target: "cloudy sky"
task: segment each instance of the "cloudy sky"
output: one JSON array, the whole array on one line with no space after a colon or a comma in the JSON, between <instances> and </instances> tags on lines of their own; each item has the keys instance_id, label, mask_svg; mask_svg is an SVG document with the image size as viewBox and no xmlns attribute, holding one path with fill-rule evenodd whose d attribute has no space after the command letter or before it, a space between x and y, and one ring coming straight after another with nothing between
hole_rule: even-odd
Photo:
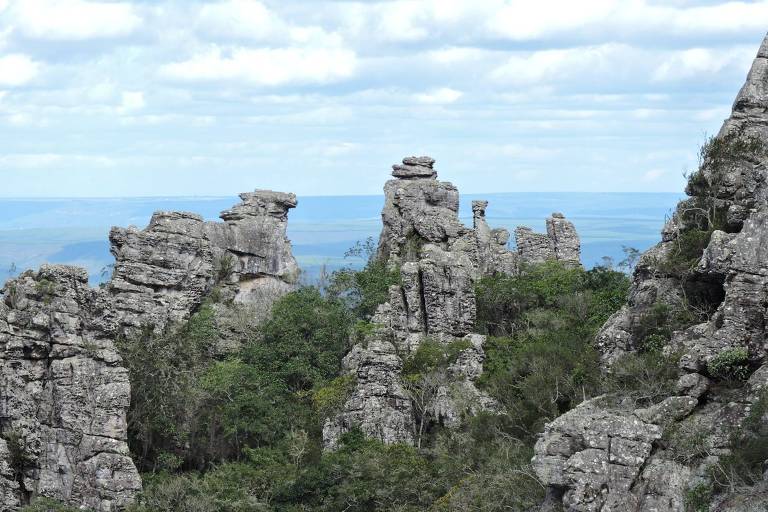
<instances>
[{"instance_id":1,"label":"cloudy sky","mask_svg":"<svg viewBox=\"0 0 768 512\"><path fill-rule=\"evenodd\" d=\"M695 165L696 147L721 125L768 27L768 2L613 0L413 0L367 1L284 0L168 1L0 0L0 196L98 196L227 195L256 188L286 189L304 195L378 194L391 165L405 155L428 154L436 158L440 176L457 184L463 192L543 191L680 191L683 171Z\"/></svg>"}]
</instances>

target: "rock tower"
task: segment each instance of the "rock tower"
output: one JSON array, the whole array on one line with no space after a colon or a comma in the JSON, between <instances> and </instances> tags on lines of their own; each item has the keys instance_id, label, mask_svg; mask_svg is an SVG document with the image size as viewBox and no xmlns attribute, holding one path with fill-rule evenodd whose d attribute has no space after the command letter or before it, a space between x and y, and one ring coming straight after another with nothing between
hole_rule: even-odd
<instances>
[{"instance_id":1,"label":"rock tower","mask_svg":"<svg viewBox=\"0 0 768 512\"><path fill-rule=\"evenodd\" d=\"M0 306L0 511L15 510L39 495L101 512L120 510L130 503L141 488L141 480L128 452L126 414L131 396L128 375L113 343L118 336L130 337L142 328L160 331L187 319L215 287L226 297L239 302L269 304L295 287L299 272L286 236L287 211L297 205L295 195L266 191L241 194L242 202L221 214L222 222L204 222L199 215L181 212L155 212L147 229L113 228L110 233L111 250L116 259L112 278L104 287L90 289L85 270L61 265L45 265L37 271L27 271L4 285Z\"/></svg>"},{"instance_id":2,"label":"rock tower","mask_svg":"<svg viewBox=\"0 0 768 512\"><path fill-rule=\"evenodd\" d=\"M496 405L492 399L476 388L474 381L482 374L484 336L473 333L476 316L475 283L481 276L499 273L514 274L523 270L526 263L537 263L550 259L579 264L579 240L573 225L557 213L549 221L550 235L537 235L528 229L517 240L523 244L515 251L508 249L509 232L504 229L491 229L485 220L486 201L473 201L473 228L466 227L459 219L459 192L452 183L438 181L432 157L406 157L401 163L393 166L393 179L386 182L381 232L377 257L392 267L400 269L401 283L389 289L389 301L380 306L372 319L373 331L346 356L344 368L357 379L355 389L338 415L326 421L323 432L325 447L334 449L343 433L355 427L386 443L414 443L415 417L412 401L401 379L403 360L428 337L446 345L461 339L466 347L447 370L448 379L437 392L438 399L432 404L431 416L445 426L457 426L462 414L494 409ZM528 250L525 241L539 236L548 253Z\"/></svg>"}]
</instances>

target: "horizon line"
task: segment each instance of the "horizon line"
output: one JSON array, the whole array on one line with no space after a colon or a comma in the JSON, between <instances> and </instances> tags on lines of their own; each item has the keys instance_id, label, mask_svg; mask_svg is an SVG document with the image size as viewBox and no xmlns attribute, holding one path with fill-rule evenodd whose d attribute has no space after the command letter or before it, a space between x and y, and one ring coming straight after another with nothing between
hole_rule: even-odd
<instances>
[{"instance_id":1,"label":"horizon line","mask_svg":"<svg viewBox=\"0 0 768 512\"><path fill-rule=\"evenodd\" d=\"M0 201L25 200L29 201L62 200L147 200L180 199L210 200L227 199L239 196L239 192L232 195L181 195L177 196L169 195L143 196L4 196L0 195ZM662 194L674 194L685 195L684 191L511 191L509 192L470 192L460 193L460 196L473 195L471 196L481 195L494 196L510 194L626 194L639 195ZM384 193L379 194L336 194L304 195L296 194L297 198L328 198L351 197L382 197Z\"/></svg>"}]
</instances>

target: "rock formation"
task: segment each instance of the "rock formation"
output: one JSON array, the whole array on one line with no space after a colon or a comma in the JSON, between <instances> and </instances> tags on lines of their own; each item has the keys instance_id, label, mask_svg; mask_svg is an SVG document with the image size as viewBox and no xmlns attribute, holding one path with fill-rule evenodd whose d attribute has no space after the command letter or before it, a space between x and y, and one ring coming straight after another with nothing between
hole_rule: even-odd
<instances>
[{"instance_id":1,"label":"rock formation","mask_svg":"<svg viewBox=\"0 0 768 512\"><path fill-rule=\"evenodd\" d=\"M104 287L90 289L84 269L46 264L38 272L28 271L5 284L0 303L0 510L15 510L35 496L45 496L97 511L122 510L141 488L140 477L128 453L126 415L131 393L127 374L113 341L148 327L159 332L187 319L214 289L225 299L268 306L281 295L294 288L299 272L286 236L287 211L297 205L295 195L266 191L241 194L242 202L221 214L223 222L206 222L198 215L179 212L155 212L146 230L113 228L109 236L116 261L112 278Z\"/></svg>"},{"instance_id":2,"label":"rock formation","mask_svg":"<svg viewBox=\"0 0 768 512\"><path fill-rule=\"evenodd\" d=\"M131 501L134 494L141 489L141 482L128 450L126 412L131 397L127 373L109 335L103 331L100 317L107 305L99 291L89 289L85 270L72 267L44 265L38 272L29 271L6 283L0 308L0 436L3 440L0 463L4 479L0 481L1 496L0 509L11 510L35 496L46 496L100 511L118 510Z\"/></svg>"},{"instance_id":3,"label":"rock formation","mask_svg":"<svg viewBox=\"0 0 768 512\"><path fill-rule=\"evenodd\" d=\"M623 509L665 511L686 511L685 495L699 484L708 485L707 473L730 449L730 440L761 396L768 376L766 335L768 292L768 113L768 41L766 37L721 132L705 148L701 168L690 178L686 192L691 197L681 202L663 230L661 242L643 255L634 273L627 306L611 317L595 339L606 372L611 372L625 355L644 350L650 336L665 338L664 354L678 364L680 375L675 394L639 408L615 396L584 403L548 425L535 448L534 468L555 501L561 501L566 511L603 511ZM706 453L701 457L679 458L674 454L674 443L659 441L684 431L695 437L696 448ZM674 312L685 312L695 320L668 336L648 328L661 313L665 322L672 322ZM738 496L725 497L717 510L768 510L768 497L764 491L755 490L753 496L759 499L741 507ZM728 378L748 381L735 389L720 382Z\"/></svg>"},{"instance_id":4,"label":"rock formation","mask_svg":"<svg viewBox=\"0 0 768 512\"><path fill-rule=\"evenodd\" d=\"M237 302L270 302L291 289L298 280L299 271L286 236L288 210L297 204L295 194L258 190L240 195L243 202L220 214L224 222L206 222L197 214L178 212L155 212L147 228L113 228L110 233L111 250L116 260L112 278L107 287L120 328L131 331L149 323L160 331L168 324L183 321L201 302L213 286L220 286L223 294Z\"/></svg>"},{"instance_id":5,"label":"rock formation","mask_svg":"<svg viewBox=\"0 0 768 512\"><path fill-rule=\"evenodd\" d=\"M326 421L323 433L325 448L334 448L343 433L357 426L366 434L387 443L415 443L416 416L430 415L431 420L447 426L458 426L462 414L495 409L494 401L475 387L474 382L482 373L484 336L472 334L476 318L475 284L480 277L497 273L516 274L525 264L558 259L579 265L579 242L573 225L557 213L549 221L550 235L540 235L551 252L544 254L524 250L510 251L507 247L509 232L504 229L490 229L485 218L486 201L473 201L473 229L458 221L459 193L452 183L438 181L432 157L406 157L402 164L394 165L392 175L396 178L385 183L385 201L377 257L400 271L401 284L390 287L388 302L380 306L371 321L375 329L345 357L344 368L356 377L356 387L340 413ZM425 404L416 404L401 377L403 362L426 339L434 339L445 346L458 341L465 347L437 383L432 382L434 394L426 412L414 410Z\"/></svg>"}]
</instances>

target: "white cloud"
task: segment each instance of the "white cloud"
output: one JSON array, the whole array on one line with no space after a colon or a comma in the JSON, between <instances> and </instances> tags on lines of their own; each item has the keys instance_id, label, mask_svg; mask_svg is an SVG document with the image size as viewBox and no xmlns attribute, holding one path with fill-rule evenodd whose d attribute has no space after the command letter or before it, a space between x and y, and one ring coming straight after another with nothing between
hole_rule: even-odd
<instances>
[{"instance_id":1,"label":"white cloud","mask_svg":"<svg viewBox=\"0 0 768 512\"><path fill-rule=\"evenodd\" d=\"M120 110L125 111L130 111L140 109L145 106L144 94L140 91L128 91L122 93L121 97L121 101Z\"/></svg>"},{"instance_id":2,"label":"white cloud","mask_svg":"<svg viewBox=\"0 0 768 512\"><path fill-rule=\"evenodd\" d=\"M116 162L111 158L99 155L73 154L49 153L18 153L16 154L0 155L0 169L18 170L19 169L49 169L58 166L67 166L86 165L89 167L112 167Z\"/></svg>"},{"instance_id":3,"label":"white cloud","mask_svg":"<svg viewBox=\"0 0 768 512\"><path fill-rule=\"evenodd\" d=\"M515 85L530 85L542 82L550 82L563 83L577 73L586 77L593 77L596 73L608 71L615 73L633 61L628 61L634 51L631 47L621 44L609 43L604 45L539 51L523 54L513 54L503 64L492 71L490 76L495 81Z\"/></svg>"},{"instance_id":4,"label":"white cloud","mask_svg":"<svg viewBox=\"0 0 768 512\"><path fill-rule=\"evenodd\" d=\"M427 92L415 95L415 99L419 102L427 104L448 104L453 103L460 99L463 95L463 92L453 89L444 87Z\"/></svg>"},{"instance_id":5,"label":"white cloud","mask_svg":"<svg viewBox=\"0 0 768 512\"><path fill-rule=\"evenodd\" d=\"M475 60L485 56L488 52L479 48L465 47L449 47L427 52L427 57L431 60L440 64L449 64L464 63L468 61Z\"/></svg>"},{"instance_id":6,"label":"white cloud","mask_svg":"<svg viewBox=\"0 0 768 512\"><path fill-rule=\"evenodd\" d=\"M0 57L0 85L7 86L20 86L29 82L39 74L40 65L25 55L19 54L11 54Z\"/></svg>"},{"instance_id":7,"label":"white cloud","mask_svg":"<svg viewBox=\"0 0 768 512\"><path fill-rule=\"evenodd\" d=\"M730 48L726 51L703 48L692 48L687 50L672 52L657 66L652 75L653 81L672 81L688 79L701 75L711 75L719 72L728 66L735 64L746 65L750 62L755 53L755 48Z\"/></svg>"},{"instance_id":8,"label":"white cloud","mask_svg":"<svg viewBox=\"0 0 768 512\"><path fill-rule=\"evenodd\" d=\"M487 27L492 34L519 41L536 39L572 29L577 29L591 23L606 19L616 4L616 0L592 0L575 2L559 0L540 0L533 2L526 0L513 0L496 9L492 16L487 17Z\"/></svg>"},{"instance_id":9,"label":"white cloud","mask_svg":"<svg viewBox=\"0 0 768 512\"><path fill-rule=\"evenodd\" d=\"M642 175L641 179L646 182L652 182L657 181L668 173L662 169L654 168L656 169L651 169L647 171Z\"/></svg>"},{"instance_id":10,"label":"white cloud","mask_svg":"<svg viewBox=\"0 0 768 512\"><path fill-rule=\"evenodd\" d=\"M136 30L142 22L134 7L128 3L91 2L83 0L16 0L6 15L9 23L27 37L36 39L53 40L82 40L125 36Z\"/></svg>"},{"instance_id":11,"label":"white cloud","mask_svg":"<svg viewBox=\"0 0 768 512\"><path fill-rule=\"evenodd\" d=\"M564 35L580 37L589 42L606 35L624 41L644 35L662 33L683 36L703 36L721 34L737 34L746 30L762 30L768 23L768 1L749 2L731 1L713 5L698 6L686 5L672 5L639 0L590 0L579 2L564 0L540 0L536 2L525 0L512 0L505 2L495 2L490 15L486 15L486 28L494 35L517 41L549 39Z\"/></svg>"},{"instance_id":12,"label":"white cloud","mask_svg":"<svg viewBox=\"0 0 768 512\"><path fill-rule=\"evenodd\" d=\"M262 3L254 0L232 0L205 5L201 8L198 19L198 26L204 31L221 36L263 39L273 36L286 26L283 22Z\"/></svg>"},{"instance_id":13,"label":"white cloud","mask_svg":"<svg viewBox=\"0 0 768 512\"><path fill-rule=\"evenodd\" d=\"M357 58L353 51L340 48L237 48L225 53L219 46L198 54L185 61L169 64L162 67L161 73L169 78L187 81L209 81L232 80L267 86L272 86L295 83L328 83L335 82L351 77L356 70Z\"/></svg>"},{"instance_id":14,"label":"white cloud","mask_svg":"<svg viewBox=\"0 0 768 512\"><path fill-rule=\"evenodd\" d=\"M325 30L321 27L312 25L301 25L290 23L282 17L262 3L256 0L230 0L202 6L198 15L196 25L201 32L219 39L246 39L266 42L271 44L292 43L303 45L327 46L341 44L341 38L336 34Z\"/></svg>"}]
</instances>

